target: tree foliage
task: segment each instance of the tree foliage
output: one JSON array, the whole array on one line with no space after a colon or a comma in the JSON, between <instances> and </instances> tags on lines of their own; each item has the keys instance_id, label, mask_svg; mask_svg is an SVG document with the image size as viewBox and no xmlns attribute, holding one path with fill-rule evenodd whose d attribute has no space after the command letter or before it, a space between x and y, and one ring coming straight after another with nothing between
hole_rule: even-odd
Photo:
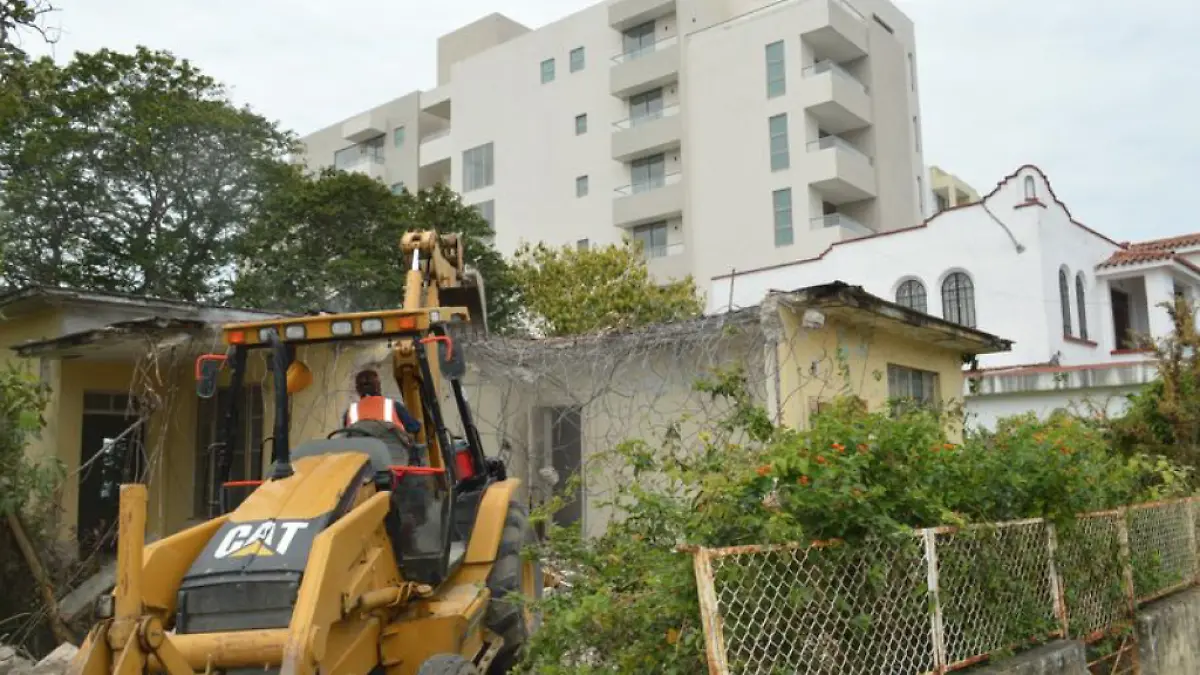
<instances>
[{"instance_id":1,"label":"tree foliage","mask_svg":"<svg viewBox=\"0 0 1200 675\"><path fill-rule=\"evenodd\" d=\"M4 195L2 280L9 285L64 284L101 290L132 292L194 301L214 298L227 282L233 243L252 214L273 166L292 146L292 138L266 119L230 103L222 86L187 62L165 52L139 48L130 55L104 49L91 54L79 53L62 68L45 58L29 65L39 76L28 81L22 104L0 120L0 190Z\"/></svg>"},{"instance_id":2,"label":"tree foliage","mask_svg":"<svg viewBox=\"0 0 1200 675\"><path fill-rule=\"evenodd\" d=\"M1140 347L1150 350L1158 370L1158 380L1129 397L1130 407L1124 415L1109 422L1115 444L1124 451L1161 454L1200 469L1200 361L1196 358L1200 351L1200 337L1196 323L1196 309L1188 299L1180 295L1172 302L1159 305L1168 311L1173 328L1171 333L1156 340L1143 336L1138 339Z\"/></svg>"},{"instance_id":3,"label":"tree foliage","mask_svg":"<svg viewBox=\"0 0 1200 675\"><path fill-rule=\"evenodd\" d=\"M703 308L692 277L660 285L650 276L640 245L627 241L623 244L582 250L571 247L554 248L544 244L524 245L515 254L514 272L528 318L540 333L549 336L586 334L609 330L623 330L654 323L685 319L699 315Z\"/></svg>"},{"instance_id":4,"label":"tree foliage","mask_svg":"<svg viewBox=\"0 0 1200 675\"><path fill-rule=\"evenodd\" d=\"M24 511L30 501L45 498L59 477L61 468L57 464L34 461L27 456L27 445L40 433L43 425L42 413L47 401L48 391L46 387L24 370L10 364L0 371L0 517Z\"/></svg>"},{"instance_id":5,"label":"tree foliage","mask_svg":"<svg viewBox=\"0 0 1200 675\"><path fill-rule=\"evenodd\" d=\"M1074 514L1187 494L1191 472L1159 458L1112 453L1099 429L1065 413L1040 422L1033 415L1010 418L992 433L971 433L959 444L947 437L948 420L935 411L911 406L871 414L851 398L841 399L815 416L811 428L802 430L771 426L765 413L743 394L745 381L735 370L701 384L703 389L732 401L728 420L701 433L701 443L684 445L675 438L629 441L590 460L588 469L616 472L615 491L602 507L620 514L600 537L583 539L577 528L549 525L548 556L568 571L571 588L543 600L543 624L524 657L523 672L544 674L638 672L697 675L708 672L691 556L674 552L679 543L714 547L840 539L848 561L872 549L855 545L870 537L897 542L897 546L916 546L910 528L1040 517L1066 523ZM1000 560L992 568L967 570L993 586L1014 583ZM564 505L561 497L539 510L540 522ZM868 562L886 576L890 569L882 558ZM1020 629L1033 629L1045 607ZM1014 642L1034 633L1021 632Z\"/></svg>"},{"instance_id":6,"label":"tree foliage","mask_svg":"<svg viewBox=\"0 0 1200 675\"><path fill-rule=\"evenodd\" d=\"M441 233L464 234L465 261L479 270L484 279L491 329L502 330L509 325L515 300L507 264L490 243L491 231L485 219L450 189L441 185L414 193L395 194L378 181L361 174L328 169L312 176L297 167L282 167L239 248L240 271L233 287L234 300L240 304L300 311L318 309L353 311L394 307L402 301L407 262L400 250L400 240L407 231L432 229Z\"/></svg>"}]
</instances>

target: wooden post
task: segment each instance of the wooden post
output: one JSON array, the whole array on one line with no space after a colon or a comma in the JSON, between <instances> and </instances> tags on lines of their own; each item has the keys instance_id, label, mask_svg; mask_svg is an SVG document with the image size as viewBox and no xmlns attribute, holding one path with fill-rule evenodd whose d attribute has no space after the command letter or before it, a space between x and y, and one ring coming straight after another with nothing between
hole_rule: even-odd
<instances>
[{"instance_id":1,"label":"wooden post","mask_svg":"<svg viewBox=\"0 0 1200 675\"><path fill-rule=\"evenodd\" d=\"M6 521L30 569L45 603L48 620L51 629L56 639L60 642L68 642L74 644L76 640L64 622L59 612L53 584L29 538L20 520L14 512L7 515Z\"/></svg>"}]
</instances>

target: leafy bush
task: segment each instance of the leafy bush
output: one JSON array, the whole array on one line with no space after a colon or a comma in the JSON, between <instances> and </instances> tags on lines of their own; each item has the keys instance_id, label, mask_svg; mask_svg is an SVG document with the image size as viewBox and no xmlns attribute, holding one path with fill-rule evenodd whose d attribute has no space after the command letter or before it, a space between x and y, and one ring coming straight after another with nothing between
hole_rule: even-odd
<instances>
[{"instance_id":1,"label":"leafy bush","mask_svg":"<svg viewBox=\"0 0 1200 675\"><path fill-rule=\"evenodd\" d=\"M531 644L523 665L528 672L552 674L607 672L704 673L707 669L691 556L677 551L678 544L725 546L839 539L848 542L907 533L913 528L1037 517L1066 521L1072 514L1182 494L1189 484L1189 472L1159 458L1110 453L1101 429L1065 414L1041 422L1032 416L1007 419L996 432L971 434L960 443L951 443L945 431L952 420L942 413L903 406L887 413L868 413L853 401L839 401L815 418L810 429L801 431L771 426L768 416L744 395L741 377L736 372L701 384L702 389L733 400L731 416L704 436L701 447L684 447L669 439L656 445L631 440L596 459L626 473L629 479L618 481L612 504L621 515L600 538L582 539L577 528L548 527L548 554L568 569L571 589L543 601L544 625ZM535 516L543 519L563 505L557 500Z\"/></svg>"},{"instance_id":2,"label":"leafy bush","mask_svg":"<svg viewBox=\"0 0 1200 675\"><path fill-rule=\"evenodd\" d=\"M47 390L41 383L24 371L10 365L0 371L0 516L22 512L32 500L47 497L60 476L61 468L56 464L31 462L26 455L27 444L40 432L43 425L41 414L47 400Z\"/></svg>"}]
</instances>

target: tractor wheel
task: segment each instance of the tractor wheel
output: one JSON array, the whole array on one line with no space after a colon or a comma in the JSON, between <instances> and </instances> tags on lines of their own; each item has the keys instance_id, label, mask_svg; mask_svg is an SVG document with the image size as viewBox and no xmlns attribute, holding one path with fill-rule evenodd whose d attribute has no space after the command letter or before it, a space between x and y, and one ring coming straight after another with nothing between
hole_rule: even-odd
<instances>
[{"instance_id":1,"label":"tractor wheel","mask_svg":"<svg viewBox=\"0 0 1200 675\"><path fill-rule=\"evenodd\" d=\"M538 626L538 617L522 604L522 599L505 600L508 594L524 595L526 599L541 599L543 589L543 570L538 560L522 560L521 552L526 546L537 543L537 537L529 523L528 511L524 504L511 500L495 563L486 583L492 595L485 622L488 628L503 638L504 645L488 670L488 675L503 675L511 670L517 659L518 653Z\"/></svg>"},{"instance_id":2,"label":"tractor wheel","mask_svg":"<svg viewBox=\"0 0 1200 675\"><path fill-rule=\"evenodd\" d=\"M478 671L472 662L457 654L443 654L431 657L424 662L418 671L416 675L478 675Z\"/></svg>"}]
</instances>

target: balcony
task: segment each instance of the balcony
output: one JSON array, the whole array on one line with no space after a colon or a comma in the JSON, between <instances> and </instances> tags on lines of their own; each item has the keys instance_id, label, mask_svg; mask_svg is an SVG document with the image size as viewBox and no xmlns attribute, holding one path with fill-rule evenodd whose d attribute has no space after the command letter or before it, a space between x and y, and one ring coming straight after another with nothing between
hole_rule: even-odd
<instances>
[{"instance_id":1,"label":"balcony","mask_svg":"<svg viewBox=\"0 0 1200 675\"><path fill-rule=\"evenodd\" d=\"M650 222L676 217L682 214L684 201L682 174L677 172L647 183L624 186L616 189L613 205L613 215L614 225L621 227L630 227Z\"/></svg>"},{"instance_id":2,"label":"balcony","mask_svg":"<svg viewBox=\"0 0 1200 675\"><path fill-rule=\"evenodd\" d=\"M840 0L811 0L802 5L799 22L801 37L813 47L815 52L825 58L840 62L861 57L867 55L867 27L866 18L849 4Z\"/></svg>"},{"instance_id":3,"label":"balcony","mask_svg":"<svg viewBox=\"0 0 1200 675\"><path fill-rule=\"evenodd\" d=\"M651 44L620 54L612 58L613 64L610 75L610 93L619 98L627 98L678 80L680 65L680 51L677 36L672 36Z\"/></svg>"},{"instance_id":4,"label":"balcony","mask_svg":"<svg viewBox=\"0 0 1200 675\"><path fill-rule=\"evenodd\" d=\"M347 172L354 173L360 173L372 178L380 180L384 179L386 174L384 160L382 156L369 155L364 155L360 157L345 163L339 168Z\"/></svg>"},{"instance_id":5,"label":"balcony","mask_svg":"<svg viewBox=\"0 0 1200 675\"><path fill-rule=\"evenodd\" d=\"M823 200L835 204L842 204L876 197L876 177L872 159L843 139L836 136L828 136L807 144L808 155L807 170L810 185L821 193Z\"/></svg>"},{"instance_id":6,"label":"balcony","mask_svg":"<svg viewBox=\"0 0 1200 675\"><path fill-rule=\"evenodd\" d=\"M450 128L445 128L425 135L421 138L419 154L420 166L424 167L436 165L441 162L450 162L453 150Z\"/></svg>"},{"instance_id":7,"label":"balcony","mask_svg":"<svg viewBox=\"0 0 1200 675\"><path fill-rule=\"evenodd\" d=\"M386 118L382 113L371 111L354 117L343 123L342 133L343 139L356 143L360 143L381 136L387 132L388 127Z\"/></svg>"},{"instance_id":8,"label":"balcony","mask_svg":"<svg viewBox=\"0 0 1200 675\"><path fill-rule=\"evenodd\" d=\"M676 0L617 0L608 6L609 26L619 31L623 31L634 26L676 13Z\"/></svg>"},{"instance_id":9,"label":"balcony","mask_svg":"<svg viewBox=\"0 0 1200 675\"><path fill-rule=\"evenodd\" d=\"M842 235L839 239L867 236L876 233L871 228L844 214L835 213L809 220L812 230L837 229L842 230Z\"/></svg>"},{"instance_id":10,"label":"balcony","mask_svg":"<svg viewBox=\"0 0 1200 675\"><path fill-rule=\"evenodd\" d=\"M804 69L800 96L807 110L818 122L821 128L831 133L841 133L866 127L871 124L871 102L867 87L851 74L832 61L823 61Z\"/></svg>"},{"instance_id":11,"label":"balcony","mask_svg":"<svg viewBox=\"0 0 1200 675\"><path fill-rule=\"evenodd\" d=\"M630 118L614 123L614 131L612 139L612 159L623 162L679 147L681 143L682 133L682 122L679 105L671 105L650 115L634 119Z\"/></svg>"},{"instance_id":12,"label":"balcony","mask_svg":"<svg viewBox=\"0 0 1200 675\"><path fill-rule=\"evenodd\" d=\"M691 273L690 262L683 243L677 243L646 250L647 270L657 283L666 283L681 279Z\"/></svg>"}]
</instances>

